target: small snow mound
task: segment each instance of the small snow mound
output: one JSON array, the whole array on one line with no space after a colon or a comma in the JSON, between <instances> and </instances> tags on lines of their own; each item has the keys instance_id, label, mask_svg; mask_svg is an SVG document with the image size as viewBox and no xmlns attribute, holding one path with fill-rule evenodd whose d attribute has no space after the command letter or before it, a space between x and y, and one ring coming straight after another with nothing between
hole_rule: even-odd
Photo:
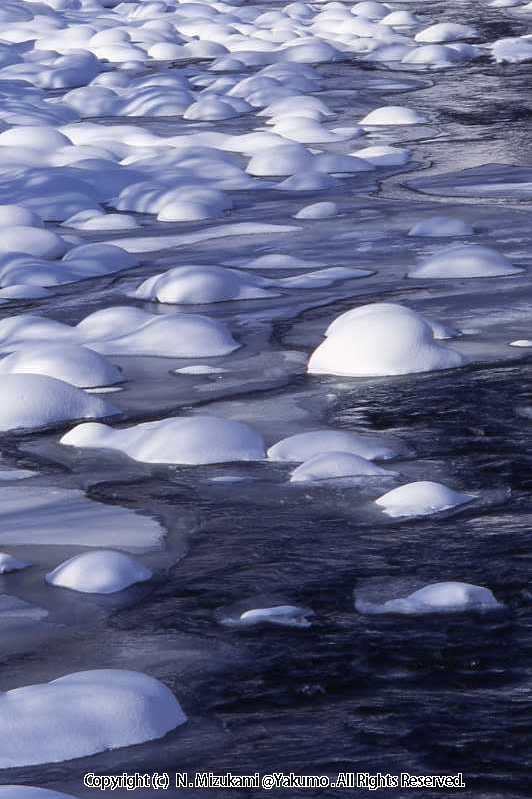
<instances>
[{"instance_id":1,"label":"small snow mound","mask_svg":"<svg viewBox=\"0 0 532 799\"><path fill-rule=\"evenodd\" d=\"M0 431L44 428L68 421L90 418L101 418L120 413L113 405L101 399L87 394L82 390L63 381L47 376L27 374L8 374L2 378L2 402L0 406Z\"/></svg>"},{"instance_id":2,"label":"small snow mound","mask_svg":"<svg viewBox=\"0 0 532 799\"><path fill-rule=\"evenodd\" d=\"M454 42L465 39L477 38L478 33L475 29L467 25L455 23L444 22L435 24L417 33L414 39L418 42L425 43L437 43Z\"/></svg>"},{"instance_id":3,"label":"small snow mound","mask_svg":"<svg viewBox=\"0 0 532 799\"><path fill-rule=\"evenodd\" d=\"M22 570L28 568L31 564L20 561L11 555L6 553L0 552L0 574L3 574L16 571Z\"/></svg>"},{"instance_id":4,"label":"small snow mound","mask_svg":"<svg viewBox=\"0 0 532 799\"><path fill-rule=\"evenodd\" d=\"M400 106L386 106L374 110L367 115L362 119L360 124L367 126L394 125L414 125L425 124L429 121L424 115L412 109Z\"/></svg>"},{"instance_id":5,"label":"small snow mound","mask_svg":"<svg viewBox=\"0 0 532 799\"><path fill-rule=\"evenodd\" d=\"M473 244L453 245L440 251L409 272L408 276L414 278L476 278L504 276L508 276L524 272L523 268L513 265L507 258L497 251L489 247Z\"/></svg>"},{"instance_id":6,"label":"small snow mound","mask_svg":"<svg viewBox=\"0 0 532 799\"><path fill-rule=\"evenodd\" d=\"M59 344L47 343L39 345L29 344L8 355L0 361L0 374L28 373L49 376L81 388L89 388L112 385L123 380L122 372L101 355L86 347L75 344L57 343Z\"/></svg>"},{"instance_id":7,"label":"small snow mound","mask_svg":"<svg viewBox=\"0 0 532 799\"><path fill-rule=\"evenodd\" d=\"M511 342L509 346L518 347L532 347L532 340L524 339L520 339L522 340L518 340Z\"/></svg>"},{"instance_id":8,"label":"small snow mound","mask_svg":"<svg viewBox=\"0 0 532 799\"><path fill-rule=\"evenodd\" d=\"M265 456L264 443L259 433L246 424L210 416L195 416L182 418L175 417L153 422L144 423L123 429L114 429L104 424L88 423L78 425L61 438L61 443L68 446L110 449L122 452L134 460L149 463L165 463L189 465L202 465L228 462L262 460Z\"/></svg>"},{"instance_id":9,"label":"small snow mound","mask_svg":"<svg viewBox=\"0 0 532 799\"><path fill-rule=\"evenodd\" d=\"M273 461L283 461L300 463L307 462L316 456L326 453L350 453L366 460L382 460L394 458L407 452L407 448L400 442L384 437L358 434L346 431L318 430L293 435L283 439L270 447L267 453L269 459Z\"/></svg>"},{"instance_id":10,"label":"small snow mound","mask_svg":"<svg viewBox=\"0 0 532 799\"><path fill-rule=\"evenodd\" d=\"M360 159L365 160L377 167L384 167L402 165L406 164L410 158L410 151L406 149L387 145L374 145L355 152L351 154Z\"/></svg>"},{"instance_id":11,"label":"small snow mound","mask_svg":"<svg viewBox=\"0 0 532 799\"><path fill-rule=\"evenodd\" d=\"M233 300L259 299L277 296L275 292L268 291L262 288L244 273L237 270L214 266L190 266L177 267L149 278L138 287L133 295L138 299L174 304L202 304Z\"/></svg>"},{"instance_id":12,"label":"small snow mound","mask_svg":"<svg viewBox=\"0 0 532 799\"><path fill-rule=\"evenodd\" d=\"M429 237L469 236L474 234L474 230L469 224L458 218L447 216L434 216L416 223L409 231L408 236Z\"/></svg>"},{"instance_id":13,"label":"small snow mound","mask_svg":"<svg viewBox=\"0 0 532 799\"><path fill-rule=\"evenodd\" d=\"M84 593L109 594L123 590L134 584L148 580L152 577L151 571L128 555L114 550L97 550L76 555L58 566L51 572L46 575L46 582L52 585L70 589Z\"/></svg>"},{"instance_id":14,"label":"small snow mound","mask_svg":"<svg viewBox=\"0 0 532 799\"><path fill-rule=\"evenodd\" d=\"M326 219L334 217L337 215L338 211L336 203L328 201L324 201L305 206L298 211L293 217L297 219Z\"/></svg>"},{"instance_id":15,"label":"small snow mound","mask_svg":"<svg viewBox=\"0 0 532 799\"><path fill-rule=\"evenodd\" d=\"M244 612L240 615L239 621L240 625L249 626L264 624L270 624L289 627L302 628L308 628L312 625L308 618L313 615L313 612L296 606L286 605L282 605L265 608L252 609Z\"/></svg>"},{"instance_id":16,"label":"small snow mound","mask_svg":"<svg viewBox=\"0 0 532 799\"><path fill-rule=\"evenodd\" d=\"M429 481L416 481L391 490L376 500L376 504L383 508L384 512L390 517L417 516L428 515L450 509L472 501L474 496L455 491L440 483Z\"/></svg>"},{"instance_id":17,"label":"small snow mound","mask_svg":"<svg viewBox=\"0 0 532 799\"><path fill-rule=\"evenodd\" d=\"M370 476L392 476L397 473L381 468L369 460L351 452L333 451L328 451L317 455L304 462L293 471L290 478L290 482L307 482L337 479L347 477Z\"/></svg>"},{"instance_id":18,"label":"small snow mound","mask_svg":"<svg viewBox=\"0 0 532 799\"><path fill-rule=\"evenodd\" d=\"M431 584L424 587L403 598L391 599L382 604L372 603L357 599L355 606L359 612L369 614L379 614L394 613L412 615L431 613L481 611L489 611L504 607L496 599L492 592L487 588L466 583L449 581Z\"/></svg>"},{"instance_id":19,"label":"small snow mound","mask_svg":"<svg viewBox=\"0 0 532 799\"><path fill-rule=\"evenodd\" d=\"M401 306L389 303L361 306L350 314L342 315L342 323L338 327L337 320L327 329L327 337L312 354L308 364L308 373L361 377L402 375L457 367L466 364L466 358L460 353L436 342L430 324L419 314Z\"/></svg>"},{"instance_id":20,"label":"small snow mound","mask_svg":"<svg viewBox=\"0 0 532 799\"><path fill-rule=\"evenodd\" d=\"M150 676L134 671L103 669L70 674L49 683L28 686L4 692L0 696L0 736L3 742L0 754L0 768L10 768L69 760L161 738L169 732L186 721L186 717L174 695L164 684Z\"/></svg>"}]
</instances>

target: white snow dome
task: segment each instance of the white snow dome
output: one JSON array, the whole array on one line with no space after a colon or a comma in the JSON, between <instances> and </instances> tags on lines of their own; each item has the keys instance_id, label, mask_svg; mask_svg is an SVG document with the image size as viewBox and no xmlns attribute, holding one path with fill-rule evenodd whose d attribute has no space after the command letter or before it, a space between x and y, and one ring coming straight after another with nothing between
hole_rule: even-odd
<instances>
[{"instance_id":1,"label":"white snow dome","mask_svg":"<svg viewBox=\"0 0 532 799\"><path fill-rule=\"evenodd\" d=\"M261 152L258 152L251 157L246 170L248 174L255 176L291 176L313 169L314 157L303 145L295 143L287 143L268 147Z\"/></svg>"},{"instance_id":2,"label":"white snow dome","mask_svg":"<svg viewBox=\"0 0 532 799\"><path fill-rule=\"evenodd\" d=\"M408 451L403 443L387 437L353 433L349 431L317 430L292 435L278 442L268 449L267 455L270 460L302 463L325 453L350 453L367 460L384 460L394 458Z\"/></svg>"},{"instance_id":3,"label":"white snow dome","mask_svg":"<svg viewBox=\"0 0 532 799\"><path fill-rule=\"evenodd\" d=\"M294 216L295 219L327 219L337 216L338 210L336 203L328 201L324 201L322 202L315 203L302 207Z\"/></svg>"},{"instance_id":4,"label":"white snow dome","mask_svg":"<svg viewBox=\"0 0 532 799\"><path fill-rule=\"evenodd\" d=\"M397 125L413 125L426 124L429 120L421 113L409 108L400 106L385 106L374 110L368 114L361 120L360 124L366 126Z\"/></svg>"},{"instance_id":5,"label":"white snow dome","mask_svg":"<svg viewBox=\"0 0 532 799\"><path fill-rule=\"evenodd\" d=\"M134 296L138 299L167 303L182 304L200 304L234 300L258 299L278 296L278 294L262 288L244 273L240 271L217 266L191 266L177 267L149 278L136 289Z\"/></svg>"},{"instance_id":6,"label":"white snow dome","mask_svg":"<svg viewBox=\"0 0 532 799\"><path fill-rule=\"evenodd\" d=\"M200 465L239 461L262 460L265 456L264 443L259 433L246 424L210 416L194 416L181 418L175 417L153 422L142 423L129 428L115 429L103 424L91 423L78 425L61 438L61 443L69 446L112 449L122 452L134 460L150 463L165 463L189 465Z\"/></svg>"},{"instance_id":7,"label":"white snow dome","mask_svg":"<svg viewBox=\"0 0 532 799\"><path fill-rule=\"evenodd\" d=\"M244 612L240 615L239 623L246 626L250 626L262 624L270 624L282 626L301 628L308 628L312 625L308 618L309 615L313 615L311 611L295 606L285 605L271 607L251 609Z\"/></svg>"},{"instance_id":8,"label":"white snow dome","mask_svg":"<svg viewBox=\"0 0 532 799\"><path fill-rule=\"evenodd\" d=\"M388 145L373 145L350 154L360 159L365 160L377 167L384 167L402 165L406 164L410 158L410 152L408 149L396 147Z\"/></svg>"},{"instance_id":9,"label":"white snow dome","mask_svg":"<svg viewBox=\"0 0 532 799\"><path fill-rule=\"evenodd\" d=\"M21 205L13 204L0 204L0 227L18 227L22 226L26 227L39 228L43 228L43 223L40 217L34 212Z\"/></svg>"},{"instance_id":10,"label":"white snow dome","mask_svg":"<svg viewBox=\"0 0 532 799\"><path fill-rule=\"evenodd\" d=\"M62 380L75 386L83 388L89 388L113 385L123 380L122 372L103 356L86 347L76 344L56 343L32 344L22 345L19 349L0 360L0 374L30 373L44 375Z\"/></svg>"},{"instance_id":11,"label":"white snow dome","mask_svg":"<svg viewBox=\"0 0 532 799\"><path fill-rule=\"evenodd\" d=\"M351 452L333 451L328 451L312 457L300 465L291 473L290 482L308 482L328 480L346 477L371 476L390 477L397 473L382 468L369 460Z\"/></svg>"},{"instance_id":12,"label":"white snow dome","mask_svg":"<svg viewBox=\"0 0 532 799\"><path fill-rule=\"evenodd\" d=\"M437 23L417 33L414 39L418 42L425 43L435 43L454 42L465 39L476 38L478 35L477 31L471 26L455 23L446 22L442 23Z\"/></svg>"},{"instance_id":13,"label":"white snow dome","mask_svg":"<svg viewBox=\"0 0 532 799\"><path fill-rule=\"evenodd\" d=\"M394 313L396 308L400 307L405 315L410 313L414 320L419 318L420 314L404 306L399 306L393 303L373 303L348 310L335 319L328 327L325 332L326 337L333 335L340 331L344 327L350 324L352 320L368 314L387 312ZM453 328L438 321L433 321L426 318L422 317L427 324L431 327L433 335L435 339L441 339L450 338L457 335L457 331Z\"/></svg>"},{"instance_id":14,"label":"white snow dome","mask_svg":"<svg viewBox=\"0 0 532 799\"><path fill-rule=\"evenodd\" d=\"M487 588L466 583L450 581L431 584L424 587L403 598L391 599L381 604L357 600L354 605L359 612L371 614L378 614L395 613L413 615L418 614L452 612L489 611L504 607L496 599L492 592Z\"/></svg>"},{"instance_id":15,"label":"white snow dome","mask_svg":"<svg viewBox=\"0 0 532 799\"><path fill-rule=\"evenodd\" d=\"M58 566L51 572L46 575L46 582L52 585L70 589L84 593L108 594L120 591L134 584L148 580L152 577L152 572L130 556L114 550L97 550L76 555Z\"/></svg>"},{"instance_id":16,"label":"white snow dome","mask_svg":"<svg viewBox=\"0 0 532 799\"><path fill-rule=\"evenodd\" d=\"M464 365L467 359L460 353L436 342L430 324L420 315L409 309L391 303L362 306L351 317L347 317L339 328L329 327L328 336L312 354L308 364L308 372L312 374L327 374L345 376L391 376L453 368Z\"/></svg>"},{"instance_id":17,"label":"white snow dome","mask_svg":"<svg viewBox=\"0 0 532 799\"><path fill-rule=\"evenodd\" d=\"M513 265L507 258L497 251L489 247L473 244L467 244L449 247L436 253L408 273L408 277L419 278L475 278L507 276L523 272L523 268Z\"/></svg>"},{"instance_id":18,"label":"white snow dome","mask_svg":"<svg viewBox=\"0 0 532 799\"><path fill-rule=\"evenodd\" d=\"M20 561L13 556L7 553L0 552L0 575L16 571L19 571L28 568L31 564L24 562Z\"/></svg>"},{"instance_id":19,"label":"white snow dome","mask_svg":"<svg viewBox=\"0 0 532 799\"><path fill-rule=\"evenodd\" d=\"M48 683L27 686L0 693L0 737L2 744L0 755L0 769L59 762L161 738L169 732L186 721L186 717L174 695L164 684L150 676L135 671L104 669L70 674Z\"/></svg>"},{"instance_id":20,"label":"white snow dome","mask_svg":"<svg viewBox=\"0 0 532 799\"><path fill-rule=\"evenodd\" d=\"M474 234L474 230L469 224L458 218L443 215L430 217L415 224L408 232L408 236L429 237L441 237L464 236L469 236Z\"/></svg>"},{"instance_id":21,"label":"white snow dome","mask_svg":"<svg viewBox=\"0 0 532 799\"><path fill-rule=\"evenodd\" d=\"M451 509L474 500L474 496L455 491L440 483L429 481L417 481L399 487L392 490L375 500L376 504L383 508L384 512L389 516L396 518L406 516L423 516Z\"/></svg>"},{"instance_id":22,"label":"white snow dome","mask_svg":"<svg viewBox=\"0 0 532 799\"><path fill-rule=\"evenodd\" d=\"M117 409L105 400L89 395L82 390L63 381L47 376L27 374L9 374L2 377L2 401L0 405L0 431L43 428L68 421L90 418L101 418L120 413Z\"/></svg>"}]
</instances>

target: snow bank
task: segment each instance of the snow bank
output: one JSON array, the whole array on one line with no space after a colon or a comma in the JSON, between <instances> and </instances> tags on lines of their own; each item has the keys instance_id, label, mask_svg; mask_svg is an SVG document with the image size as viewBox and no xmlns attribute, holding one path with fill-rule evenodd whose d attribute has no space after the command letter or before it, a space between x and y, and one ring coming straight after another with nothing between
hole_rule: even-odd
<instances>
[{"instance_id":1,"label":"snow bank","mask_svg":"<svg viewBox=\"0 0 532 799\"><path fill-rule=\"evenodd\" d=\"M375 376L398 375L458 367L466 363L466 358L460 353L434 341L432 328L422 316L400 305L380 304L363 306L350 315L344 315L340 326L331 325L327 331L327 338L313 353L308 364L308 372L312 374L328 374L350 376Z\"/></svg>"},{"instance_id":2,"label":"snow bank","mask_svg":"<svg viewBox=\"0 0 532 799\"><path fill-rule=\"evenodd\" d=\"M186 721L186 717L171 691L159 681L147 675L132 671L104 669L70 674L49 683L28 686L0 693L0 736L3 742L0 758L0 768L9 768L68 760L160 738Z\"/></svg>"},{"instance_id":3,"label":"snow bank","mask_svg":"<svg viewBox=\"0 0 532 799\"><path fill-rule=\"evenodd\" d=\"M66 588L85 593L109 594L120 591L134 584L148 580L152 577L152 572L137 561L121 552L109 550L98 550L74 556L61 564L45 576L46 582L52 585Z\"/></svg>"},{"instance_id":4,"label":"snow bank","mask_svg":"<svg viewBox=\"0 0 532 799\"><path fill-rule=\"evenodd\" d=\"M40 375L22 374L6 374L2 379L2 402L0 406L0 430L32 429L48 427L68 421L87 418L100 418L118 414L118 410L111 404L94 396L90 396L83 391L61 380Z\"/></svg>"},{"instance_id":5,"label":"snow bank","mask_svg":"<svg viewBox=\"0 0 532 799\"><path fill-rule=\"evenodd\" d=\"M307 462L312 458L328 453L348 453L367 460L382 460L394 458L406 453L407 449L401 442L385 437L353 433L348 431L318 430L293 435L283 439L268 449L267 455L270 460L302 463Z\"/></svg>"},{"instance_id":6,"label":"snow bank","mask_svg":"<svg viewBox=\"0 0 532 799\"><path fill-rule=\"evenodd\" d=\"M383 508L385 513L391 517L416 516L422 516L454 508L463 504L473 501L474 496L455 491L442 484L430 481L417 481L393 489L376 500L376 504Z\"/></svg>"},{"instance_id":7,"label":"snow bank","mask_svg":"<svg viewBox=\"0 0 532 799\"><path fill-rule=\"evenodd\" d=\"M129 428L115 430L103 424L80 424L62 437L61 443L68 446L113 449L122 452L135 460L150 463L166 463L190 465L211 464L235 461L248 461L264 459L264 444L260 435L247 424L208 416L195 416L183 418L174 417L158 421L139 424Z\"/></svg>"},{"instance_id":8,"label":"snow bank","mask_svg":"<svg viewBox=\"0 0 532 799\"><path fill-rule=\"evenodd\" d=\"M494 610L504 607L496 599L490 590L483 587L461 582L441 582L428 585L403 598L392 599L380 604L357 599L354 605L359 612L367 614L381 614L394 613L410 615L451 612L486 611Z\"/></svg>"},{"instance_id":9,"label":"snow bank","mask_svg":"<svg viewBox=\"0 0 532 799\"><path fill-rule=\"evenodd\" d=\"M409 277L416 278L473 278L507 276L523 272L523 268L515 266L504 256L492 248L474 244L468 244L449 247L436 253L419 266L409 272Z\"/></svg>"},{"instance_id":10,"label":"snow bank","mask_svg":"<svg viewBox=\"0 0 532 799\"><path fill-rule=\"evenodd\" d=\"M309 482L347 477L370 476L390 477L397 473L381 468L369 460L351 452L333 451L328 451L312 457L300 465L291 473L290 482Z\"/></svg>"}]
</instances>

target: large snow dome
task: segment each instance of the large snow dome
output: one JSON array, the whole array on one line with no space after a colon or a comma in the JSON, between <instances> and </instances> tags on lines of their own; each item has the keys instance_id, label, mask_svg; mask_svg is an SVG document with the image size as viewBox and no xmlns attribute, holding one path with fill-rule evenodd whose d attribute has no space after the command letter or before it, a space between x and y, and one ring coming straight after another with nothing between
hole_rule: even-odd
<instances>
[{"instance_id":1,"label":"large snow dome","mask_svg":"<svg viewBox=\"0 0 532 799\"><path fill-rule=\"evenodd\" d=\"M313 352L308 365L308 372L312 374L327 374L345 376L376 376L399 375L452 368L464 365L467 361L464 355L435 341L431 325L420 315L409 309L391 303L362 306L336 329L330 325L326 340Z\"/></svg>"},{"instance_id":2,"label":"large snow dome","mask_svg":"<svg viewBox=\"0 0 532 799\"><path fill-rule=\"evenodd\" d=\"M412 278L475 278L508 276L523 272L523 268L514 265L504 256L493 248L474 244L466 244L445 248L424 261L421 265L411 270L408 276Z\"/></svg>"},{"instance_id":3,"label":"large snow dome","mask_svg":"<svg viewBox=\"0 0 532 799\"><path fill-rule=\"evenodd\" d=\"M49 683L32 685L0 693L0 768L10 768L68 760L160 738L186 721L186 717L174 695L164 684L150 676L134 671L106 669L80 672L64 676Z\"/></svg>"}]
</instances>

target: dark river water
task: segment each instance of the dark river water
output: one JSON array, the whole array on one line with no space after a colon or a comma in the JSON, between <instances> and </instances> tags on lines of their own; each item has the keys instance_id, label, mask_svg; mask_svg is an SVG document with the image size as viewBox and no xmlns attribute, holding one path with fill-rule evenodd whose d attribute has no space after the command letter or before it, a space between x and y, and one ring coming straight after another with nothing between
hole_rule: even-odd
<instances>
[{"instance_id":1,"label":"dark river water","mask_svg":"<svg viewBox=\"0 0 532 799\"><path fill-rule=\"evenodd\" d=\"M160 569L153 582L114 598L70 597L67 608L38 583L48 565L71 553L69 547L43 547L38 573L0 577L0 592L28 597L47 608L59 626L44 639L16 641L0 655L0 680L4 690L87 668L134 668L162 679L177 695L190 721L161 740L64 763L2 771L1 781L55 788L82 798L96 793L83 785L83 774L198 772L326 775L334 782L339 772L463 774L462 796L489 799L530 797L532 706L532 590L531 349L508 348L509 341L532 336L530 270L510 279L405 281L406 269L433 246L403 235L418 218L446 212L476 224L478 242L496 247L518 264L530 267L532 250L531 65L496 65L486 58L470 65L442 71L401 71L355 61L321 66L323 96L345 127L375 106L404 103L430 115L431 126L393 129L415 153L408 167L345 179L328 195L341 209L339 217L306 226L298 237L232 236L180 247L179 258L211 263L232 263L248 253L284 252L332 265L375 269L375 276L283 296L280 300L218 304L209 314L228 320L245 347L220 362L233 370L224 377L171 375L170 370L187 363L176 359L117 359L134 376L114 399L129 420L148 420L175 413L209 412L253 423L270 444L291 433L322 427L390 433L408 443L412 453L401 472L413 479L437 479L482 498L462 511L414 520L384 520L369 507L383 486L298 486L287 482L288 467L273 462L188 468L146 466L117 455L71 451L57 445L58 432L1 438L4 461L40 471L39 485L84 488L92 498L158 517L168 531L165 551L146 555ZM464 369L395 378L359 379L307 376L302 367L331 320L352 305L381 300L402 302L431 317L473 330L456 347L475 356L475 364ZM485 615L368 616L355 612L354 591L389 591L391 586L422 585L443 580L460 580L489 587L505 608ZM2 316L29 309L75 323L91 310L119 302L136 279L176 263L175 251L151 254L136 271L60 289L51 300L1 308ZM486 41L524 32L523 22L481 3L412 3L407 8L435 19L473 23ZM234 193L235 210L230 221L287 222L306 197L267 189ZM311 628L229 627L221 622L232 609L298 604L315 611ZM198 788L115 790L116 797L196 796ZM391 788L384 796L454 796L454 790ZM137 124L165 133L181 128L183 121L144 119ZM306 788L307 797L338 796L339 788ZM246 130L252 124L245 118L225 123L228 130ZM295 796L298 789L273 789L270 796ZM238 794L250 798L269 794L250 787ZM216 787L209 793L222 799L235 791ZM21 556L40 547L15 547ZM145 219L146 233L160 229Z\"/></svg>"}]
</instances>

